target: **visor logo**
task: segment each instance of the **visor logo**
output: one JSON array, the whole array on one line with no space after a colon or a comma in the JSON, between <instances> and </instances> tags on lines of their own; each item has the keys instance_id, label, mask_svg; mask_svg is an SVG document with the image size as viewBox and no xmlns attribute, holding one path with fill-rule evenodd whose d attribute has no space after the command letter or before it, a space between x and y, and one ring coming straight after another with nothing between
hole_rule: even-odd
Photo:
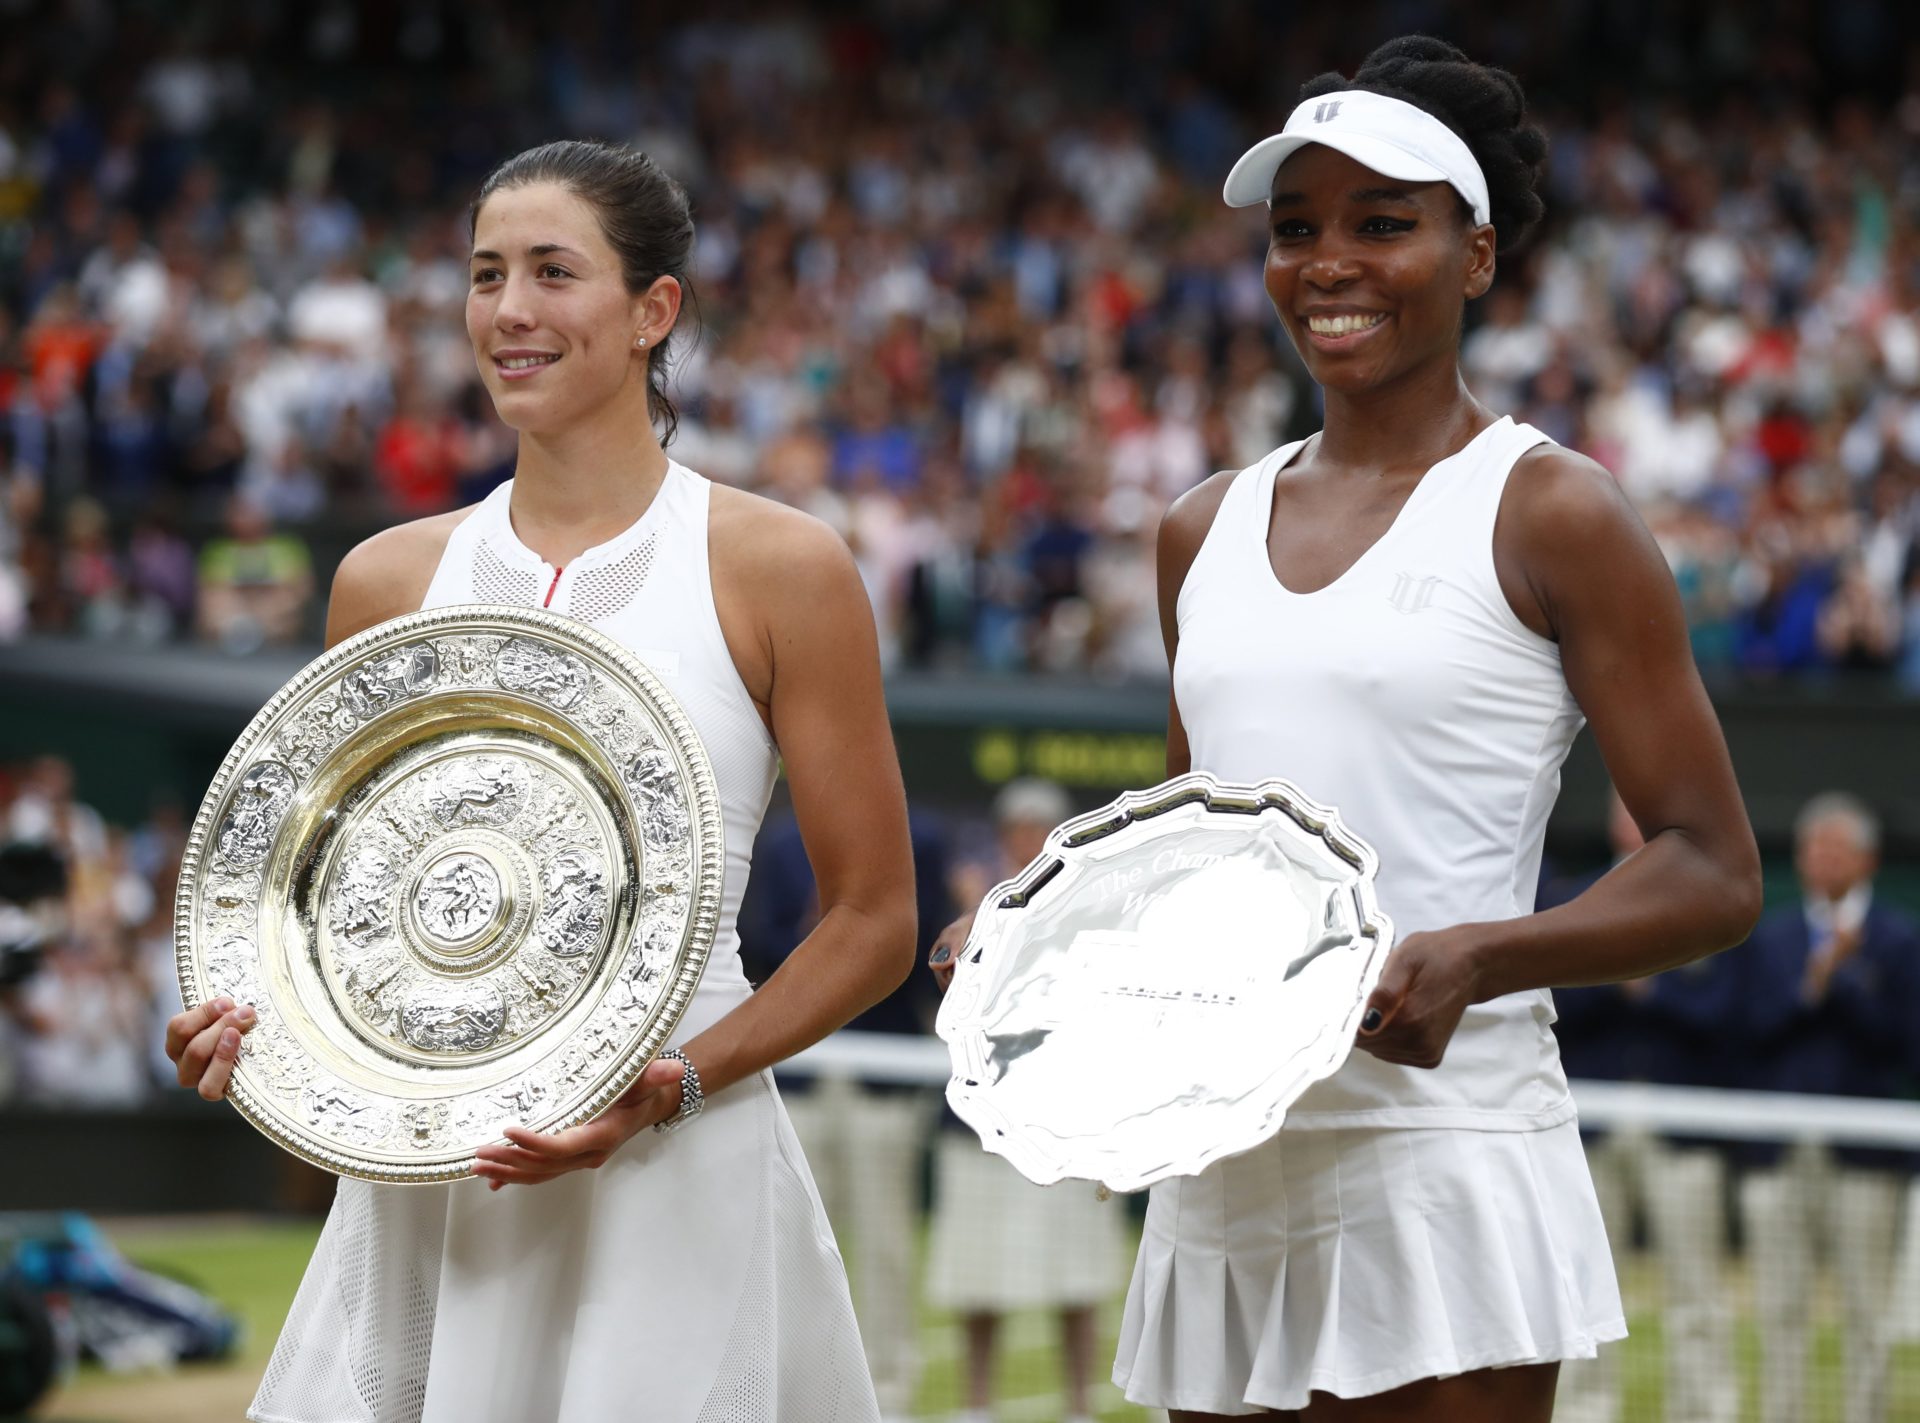
<instances>
[{"instance_id":1,"label":"visor logo","mask_svg":"<svg viewBox=\"0 0 1920 1423\"><path fill-rule=\"evenodd\" d=\"M1331 120L1337 116L1343 101L1336 100L1318 104L1313 112L1313 121L1317 123L1323 123Z\"/></svg>"}]
</instances>

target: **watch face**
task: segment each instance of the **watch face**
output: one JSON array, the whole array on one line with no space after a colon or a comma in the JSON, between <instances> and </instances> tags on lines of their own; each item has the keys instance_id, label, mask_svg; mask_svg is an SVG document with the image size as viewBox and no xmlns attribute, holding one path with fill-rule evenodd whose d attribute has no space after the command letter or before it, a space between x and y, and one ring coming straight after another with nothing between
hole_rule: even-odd
<instances>
[{"instance_id":1,"label":"watch face","mask_svg":"<svg viewBox=\"0 0 1920 1423\"><path fill-rule=\"evenodd\" d=\"M1132 1191L1259 1145L1278 1131L1293 1101L1344 1063L1394 934L1373 895L1377 857L1327 808L1284 781L1234 786L1197 772L1127 796L1054 829L1034 863L986 895L937 1020L954 1065L947 1098L987 1146L1039 1183L1077 1177Z\"/></svg>"},{"instance_id":2,"label":"watch face","mask_svg":"<svg viewBox=\"0 0 1920 1423\"><path fill-rule=\"evenodd\" d=\"M191 833L176 906L177 967L188 1007L221 995L255 1006L258 1025L244 1037L228 1097L249 1120L289 1150L339 1173L387 1181L442 1181L470 1174L473 1152L511 1123L550 1132L591 1119L628 1088L667 1039L697 984L716 932L724 858L719 799L707 755L685 714L640 660L586 625L541 610L476 605L432 610L382 624L328 652L300 672L254 719L214 779Z\"/></svg>"}]
</instances>

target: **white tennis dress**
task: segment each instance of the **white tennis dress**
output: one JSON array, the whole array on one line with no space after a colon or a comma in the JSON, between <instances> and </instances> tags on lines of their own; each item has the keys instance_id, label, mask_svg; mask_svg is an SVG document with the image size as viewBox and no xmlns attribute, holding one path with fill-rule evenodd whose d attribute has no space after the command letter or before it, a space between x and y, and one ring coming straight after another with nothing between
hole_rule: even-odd
<instances>
[{"instance_id":1,"label":"white tennis dress","mask_svg":"<svg viewBox=\"0 0 1920 1423\"><path fill-rule=\"evenodd\" d=\"M1113 1375L1134 1401L1226 1415L1303 1407L1314 1390L1351 1398L1480 1368L1581 1357L1626 1334L1617 1284L1555 1040L1550 994L1539 989L1468 1007L1439 1069L1396 1067L1358 1049L1335 1075L1305 1093L1273 1141L1201 1173L1153 1188ZM1557 645L1526 628L1507 603L1493 560L1493 524L1512 465L1546 436L1504 418L1425 474L1390 529L1326 589L1297 595L1274 577L1266 544L1275 479L1302 446L1289 444L1234 478L1179 594L1174 692L1196 768L1236 782L1284 776L1329 805L1379 852L1378 897L1400 936L1531 912L1546 819L1558 791L1560 767L1583 718L1564 682Z\"/></svg>"},{"instance_id":2,"label":"white tennis dress","mask_svg":"<svg viewBox=\"0 0 1920 1423\"><path fill-rule=\"evenodd\" d=\"M599 1169L493 1192L477 1179L446 1186L388 1186L345 1178L248 1417L266 1423L868 1423L878 1416L839 1252L771 1076L763 1073L710 1096L705 1112L676 1133L641 1132ZM756 833L775 777L776 752L731 660L715 610L708 563L708 481L675 463L643 517L617 537L556 570L519 542L509 521L510 482L497 490L454 530L422 606L479 602L546 607L591 624L631 649L661 677L697 728L715 769L725 823L726 863L719 933L703 979L671 1041L688 1041L748 996L735 925Z\"/></svg>"}]
</instances>

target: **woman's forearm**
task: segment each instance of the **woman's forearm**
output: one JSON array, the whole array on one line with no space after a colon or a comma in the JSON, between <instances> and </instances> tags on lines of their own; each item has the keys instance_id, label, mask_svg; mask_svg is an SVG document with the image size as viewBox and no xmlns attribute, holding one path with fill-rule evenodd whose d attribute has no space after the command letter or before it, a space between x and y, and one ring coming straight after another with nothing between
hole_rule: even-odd
<instances>
[{"instance_id":1,"label":"woman's forearm","mask_svg":"<svg viewBox=\"0 0 1920 1423\"><path fill-rule=\"evenodd\" d=\"M1743 941L1758 917L1761 899L1759 862L1748 846L1708 847L1687 832L1669 829L1659 833L1575 899L1547 911L1482 925L1476 967L1476 1002L1532 988L1599 984L1646 976L1684 964Z\"/></svg>"},{"instance_id":2,"label":"woman's forearm","mask_svg":"<svg viewBox=\"0 0 1920 1423\"><path fill-rule=\"evenodd\" d=\"M816 1043L895 990L913 967L915 920L911 901L903 907L865 909L844 903L829 907L814 929L756 993L684 1047L700 1075L704 1091L712 1093L775 1064Z\"/></svg>"}]
</instances>

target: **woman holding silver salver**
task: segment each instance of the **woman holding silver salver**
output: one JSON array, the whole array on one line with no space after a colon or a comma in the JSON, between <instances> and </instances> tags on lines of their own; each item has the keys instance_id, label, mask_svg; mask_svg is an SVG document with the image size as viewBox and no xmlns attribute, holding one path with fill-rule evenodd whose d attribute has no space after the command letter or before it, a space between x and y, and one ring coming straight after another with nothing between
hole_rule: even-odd
<instances>
[{"instance_id":1,"label":"woman holding silver salver","mask_svg":"<svg viewBox=\"0 0 1920 1423\"><path fill-rule=\"evenodd\" d=\"M475 204L467 325L483 383L520 442L514 478L477 506L385 531L348 554L333 584L328 644L419 608L483 602L543 607L590 624L630 649L661 679L700 734L717 780L727 846L719 932L703 977L666 1050L622 1099L590 1123L549 1136L509 1126L505 1140L479 1150L475 1178L447 1186L390 1186L345 1179L249 1416L265 1423L451 1423L628 1418L744 1423L775 1417L859 1423L878 1418L840 1257L768 1068L827 1034L893 989L909 966L915 914L904 796L887 725L872 614L847 547L811 517L705 480L664 453L675 415L663 389L666 351L680 318L694 231L685 192L642 153L563 141L513 157L486 181ZM741 973L735 922L756 831L781 762L820 890L820 924L756 994ZM167 1042L183 1083L222 1096L252 1010L219 999L173 1020Z\"/></svg>"},{"instance_id":2,"label":"woman holding silver salver","mask_svg":"<svg viewBox=\"0 0 1920 1423\"><path fill-rule=\"evenodd\" d=\"M1474 400L1458 363L1464 309L1543 212L1535 181L1547 148L1515 79L1431 38L1405 38L1374 51L1351 81L1334 73L1309 82L1283 131L1250 149L1226 180L1227 202L1269 212L1266 288L1284 328L1326 396L1324 429L1245 470L1218 474L1175 502L1159 532L1159 602L1172 671L1167 767L1247 784L1287 776L1333 807L1379 851L1378 905L1400 930L1346 1064L1298 1099L1277 1136L1256 1149L1153 1187L1113 1376L1132 1400L1169 1408L1176 1423L1240 1416L1548 1423L1559 1364L1625 1335L1619 1294L1555 1041L1549 986L1630 979L1684 963L1742 939L1760 907L1759 861L1720 730L1692 663L1681 606L1662 556L1607 471ZM1566 752L1584 720L1648 843L1570 904L1530 914L1544 831ZM964 921L933 946L934 972L950 976Z\"/></svg>"}]
</instances>

